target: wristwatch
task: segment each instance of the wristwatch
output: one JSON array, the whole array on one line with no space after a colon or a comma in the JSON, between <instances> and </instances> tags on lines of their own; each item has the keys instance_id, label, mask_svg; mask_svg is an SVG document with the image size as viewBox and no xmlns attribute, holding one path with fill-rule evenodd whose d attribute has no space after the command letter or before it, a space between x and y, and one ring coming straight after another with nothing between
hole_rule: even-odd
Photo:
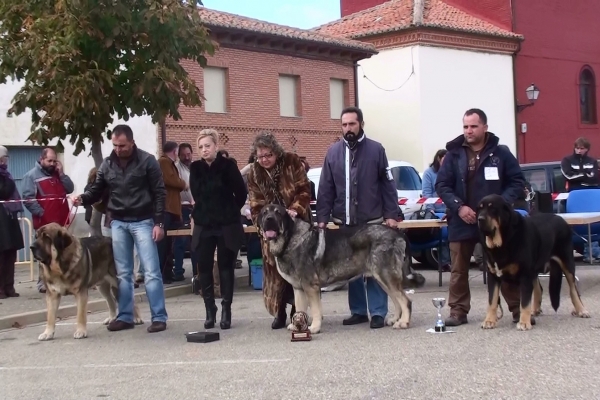
<instances>
[{"instance_id":1,"label":"wristwatch","mask_svg":"<svg viewBox=\"0 0 600 400\"><path fill-rule=\"evenodd\" d=\"M157 224L154 225L160 228L160 229L164 229L164 224L162 223L159 223Z\"/></svg>"}]
</instances>

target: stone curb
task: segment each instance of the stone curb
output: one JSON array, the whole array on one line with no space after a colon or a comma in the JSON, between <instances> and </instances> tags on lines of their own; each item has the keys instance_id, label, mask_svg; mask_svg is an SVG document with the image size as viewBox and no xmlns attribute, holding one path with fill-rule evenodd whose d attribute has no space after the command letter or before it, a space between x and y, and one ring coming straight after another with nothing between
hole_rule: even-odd
<instances>
[{"instance_id":1,"label":"stone curb","mask_svg":"<svg viewBox=\"0 0 600 400\"><path fill-rule=\"evenodd\" d=\"M47 309L40 310L10 315L4 317L0 317L0 331L15 328L22 328L27 326L46 322L47 314ZM192 294L191 283L165 288L165 298L169 298ZM102 312L107 310L106 300L102 299L88 301L88 313ZM77 308L75 304L71 305L60 307L56 316L60 319L76 316ZM248 286L248 275L244 276L237 276L235 279L235 287ZM146 293L135 293L135 301L139 303L147 302Z\"/></svg>"}]
</instances>

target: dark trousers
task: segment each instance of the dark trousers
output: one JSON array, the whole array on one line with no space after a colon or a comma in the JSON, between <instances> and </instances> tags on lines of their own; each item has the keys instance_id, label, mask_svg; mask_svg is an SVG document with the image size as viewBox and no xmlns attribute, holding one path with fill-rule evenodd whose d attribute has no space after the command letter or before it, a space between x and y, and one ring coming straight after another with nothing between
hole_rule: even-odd
<instances>
[{"instance_id":1,"label":"dark trousers","mask_svg":"<svg viewBox=\"0 0 600 400\"><path fill-rule=\"evenodd\" d=\"M6 250L1 252L0 253L0 294L9 294L15 292L14 285L15 264L17 259L17 250Z\"/></svg>"},{"instance_id":2,"label":"dark trousers","mask_svg":"<svg viewBox=\"0 0 600 400\"><path fill-rule=\"evenodd\" d=\"M471 306L471 297L469 283L469 278L470 260L475 248L477 241L470 241L450 242L449 244L451 259L451 275L450 280L448 304L451 310L451 314L458 316L465 316L469 313ZM520 308L520 291L518 283L503 281L500 288L502 294L506 302L511 313L519 312ZM487 265L485 265L486 271L483 273L487 273Z\"/></svg>"},{"instance_id":3,"label":"dark trousers","mask_svg":"<svg viewBox=\"0 0 600 400\"><path fill-rule=\"evenodd\" d=\"M183 267L183 263L185 251L190 248L191 240L191 235L189 236L178 236L173 239L174 262L174 273L175 277L184 276L185 270ZM184 226L189 226L191 219L191 213L194 207L190 205L182 205L182 219L179 226L182 230ZM190 255L192 266L192 275L197 275L197 261L196 252L190 251Z\"/></svg>"},{"instance_id":4,"label":"dark trousers","mask_svg":"<svg viewBox=\"0 0 600 400\"><path fill-rule=\"evenodd\" d=\"M173 237L167 236L167 231L178 228L181 220L178 215L167 212L164 212L164 236L162 240L157 243L157 247L159 260L163 281L171 281L173 274Z\"/></svg>"},{"instance_id":5,"label":"dark trousers","mask_svg":"<svg viewBox=\"0 0 600 400\"><path fill-rule=\"evenodd\" d=\"M213 274L214 258L215 248L217 251L217 263L219 271L222 304L231 304L234 290L234 270L237 253L227 248L222 235L207 235L201 237L199 245L197 249L198 269L198 273L205 304L209 305L214 303L214 279Z\"/></svg>"}]
</instances>

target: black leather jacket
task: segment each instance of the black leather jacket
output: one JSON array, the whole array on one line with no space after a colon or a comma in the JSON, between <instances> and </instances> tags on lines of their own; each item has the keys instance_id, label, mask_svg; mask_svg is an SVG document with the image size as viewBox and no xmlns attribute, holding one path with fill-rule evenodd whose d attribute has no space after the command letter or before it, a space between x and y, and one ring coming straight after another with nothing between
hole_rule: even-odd
<instances>
[{"instance_id":1,"label":"black leather jacket","mask_svg":"<svg viewBox=\"0 0 600 400\"><path fill-rule=\"evenodd\" d=\"M166 191L161 170L158 162L154 156L134 146L132 158L124 169L120 166L119 160L114 152L104 160L97 172L96 179L81 197L83 206L94 204L102 199L106 189L109 193L107 209L111 214L112 219L121 221L134 222L152 218L155 224L163 223L165 206Z\"/></svg>"}]
</instances>

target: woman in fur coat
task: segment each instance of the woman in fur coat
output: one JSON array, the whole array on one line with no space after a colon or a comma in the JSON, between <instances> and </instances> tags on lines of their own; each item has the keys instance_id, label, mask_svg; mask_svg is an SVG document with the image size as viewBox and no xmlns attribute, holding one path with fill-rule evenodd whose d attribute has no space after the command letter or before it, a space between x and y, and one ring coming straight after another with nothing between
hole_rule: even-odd
<instances>
[{"instance_id":1,"label":"woman in fur coat","mask_svg":"<svg viewBox=\"0 0 600 400\"><path fill-rule=\"evenodd\" d=\"M257 218L263 206L272 203L277 203L285 207L293 218L301 218L312 223L312 217L310 208L311 190L304 166L296 154L285 152L272 133L268 132L262 132L255 138L252 148L252 154L255 160L247 177L251 216L254 225L257 226ZM267 311L276 318L271 325L273 329L285 328L287 319L286 304L292 304L291 316L294 312L294 296L292 286L279 275L273 257L268 250L268 244L260 235L263 258L263 293L264 301Z\"/></svg>"}]
</instances>

